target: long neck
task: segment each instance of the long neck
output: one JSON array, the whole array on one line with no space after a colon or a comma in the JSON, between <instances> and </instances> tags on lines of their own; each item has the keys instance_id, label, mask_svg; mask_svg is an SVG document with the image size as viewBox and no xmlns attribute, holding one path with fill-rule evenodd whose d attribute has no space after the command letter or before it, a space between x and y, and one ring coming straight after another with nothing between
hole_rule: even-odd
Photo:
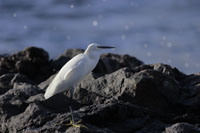
<instances>
[{"instance_id":1,"label":"long neck","mask_svg":"<svg viewBox=\"0 0 200 133\"><path fill-rule=\"evenodd\" d=\"M84 53L85 54L89 56L91 58L99 57L100 56L100 52L99 51L95 51L90 48L87 48Z\"/></svg>"},{"instance_id":2,"label":"long neck","mask_svg":"<svg viewBox=\"0 0 200 133\"><path fill-rule=\"evenodd\" d=\"M98 64L100 57L100 53L98 52L93 52L95 51L89 52L90 51L85 51L84 54L90 59L86 61L89 61L86 63L90 64L88 66L88 70L91 70L92 71L96 66ZM91 71L89 71L88 71L87 75L89 72Z\"/></svg>"},{"instance_id":3,"label":"long neck","mask_svg":"<svg viewBox=\"0 0 200 133\"><path fill-rule=\"evenodd\" d=\"M100 56L100 52L96 51L93 51L89 49L85 49L87 50L83 53L85 54L91 59L97 61L98 63Z\"/></svg>"},{"instance_id":4,"label":"long neck","mask_svg":"<svg viewBox=\"0 0 200 133\"><path fill-rule=\"evenodd\" d=\"M92 53L91 49L87 48L84 52L84 54L90 55L88 54Z\"/></svg>"}]
</instances>

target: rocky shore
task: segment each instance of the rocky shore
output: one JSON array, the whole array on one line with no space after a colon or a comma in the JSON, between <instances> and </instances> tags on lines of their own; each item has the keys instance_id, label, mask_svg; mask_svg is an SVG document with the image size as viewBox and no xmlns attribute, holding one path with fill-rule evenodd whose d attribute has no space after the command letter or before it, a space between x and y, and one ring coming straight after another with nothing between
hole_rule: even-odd
<instances>
[{"instance_id":1,"label":"rocky shore","mask_svg":"<svg viewBox=\"0 0 200 133\"><path fill-rule=\"evenodd\" d=\"M12 55L0 55L0 132L5 133L13 133L17 132L22 133L36 133L40 132L49 133L53 132L95 133L175 133L200 133L200 73L188 75L181 72L177 69L165 64L146 64L134 57L127 55L103 54L97 66L81 83L77 85L73 100L69 99L69 94L59 94L45 101L43 96L45 90L59 69L69 60L77 54L84 51L80 49L70 49L55 59L49 59L48 53L41 48L30 47ZM70 122L70 117L69 106L72 106L76 120L82 120L82 123L88 128L69 127L65 125Z\"/></svg>"}]
</instances>

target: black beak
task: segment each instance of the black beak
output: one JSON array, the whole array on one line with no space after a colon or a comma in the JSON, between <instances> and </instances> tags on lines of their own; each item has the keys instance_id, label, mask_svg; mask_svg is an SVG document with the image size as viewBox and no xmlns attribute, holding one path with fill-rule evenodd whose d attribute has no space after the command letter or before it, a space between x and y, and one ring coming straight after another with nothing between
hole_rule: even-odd
<instances>
[{"instance_id":1,"label":"black beak","mask_svg":"<svg viewBox=\"0 0 200 133\"><path fill-rule=\"evenodd\" d=\"M116 47L106 46L97 46L97 48L108 49L114 48Z\"/></svg>"}]
</instances>

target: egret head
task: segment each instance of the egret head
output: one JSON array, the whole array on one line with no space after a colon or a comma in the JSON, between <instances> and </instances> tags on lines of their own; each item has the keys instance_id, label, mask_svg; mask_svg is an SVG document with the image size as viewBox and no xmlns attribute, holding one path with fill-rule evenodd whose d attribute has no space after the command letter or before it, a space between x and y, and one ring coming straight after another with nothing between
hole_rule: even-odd
<instances>
[{"instance_id":1,"label":"egret head","mask_svg":"<svg viewBox=\"0 0 200 133\"><path fill-rule=\"evenodd\" d=\"M85 52L85 54L87 54L92 57L95 56L100 56L102 50L105 49L109 49L114 48L116 47L104 46L103 46L99 44L95 43L90 43L92 44L89 44Z\"/></svg>"}]
</instances>

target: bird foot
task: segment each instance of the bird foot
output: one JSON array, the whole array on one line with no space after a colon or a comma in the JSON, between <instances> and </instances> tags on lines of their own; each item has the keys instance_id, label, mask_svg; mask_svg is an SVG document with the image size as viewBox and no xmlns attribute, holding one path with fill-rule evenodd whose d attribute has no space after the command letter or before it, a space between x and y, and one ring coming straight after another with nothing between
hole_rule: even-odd
<instances>
[{"instance_id":1,"label":"bird foot","mask_svg":"<svg viewBox=\"0 0 200 133\"><path fill-rule=\"evenodd\" d=\"M77 127L80 128L84 128L88 129L85 125L81 124L79 124L83 121L81 120L80 120L76 122L75 122L70 119L70 123L68 124L64 124L67 126Z\"/></svg>"}]
</instances>

